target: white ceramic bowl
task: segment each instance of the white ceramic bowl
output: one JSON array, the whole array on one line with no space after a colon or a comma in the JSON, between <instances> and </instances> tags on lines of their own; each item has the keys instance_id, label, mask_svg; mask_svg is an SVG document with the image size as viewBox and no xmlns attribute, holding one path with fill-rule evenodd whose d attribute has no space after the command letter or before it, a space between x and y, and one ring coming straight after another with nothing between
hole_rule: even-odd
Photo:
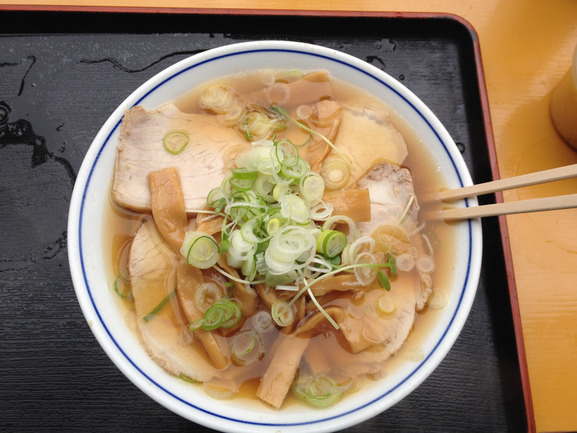
<instances>
[{"instance_id":1,"label":"white ceramic bowl","mask_svg":"<svg viewBox=\"0 0 577 433\"><path fill-rule=\"evenodd\" d=\"M86 154L75 185L69 213L68 238L69 259L72 277L79 302L90 327L100 344L117 367L139 388L163 406L188 419L216 430L238 432L323 432L339 430L371 418L395 404L416 388L439 364L455 341L465 322L474 298L479 278L482 244L480 221L463 222L458 225L458 250L453 287L443 312L421 346L424 356L422 361L407 363L382 380L327 409L288 408L277 411L259 406L249 407L235 400L221 401L213 400L197 388L167 374L149 358L125 323L110 289L110 283L103 257L103 209L107 203L121 121L125 110L137 104L152 108L173 99L197 84L225 74L263 68L326 69L333 76L357 85L383 100L399 114L420 136L434 154L450 186L457 187L472 184L469 172L452 139L436 117L413 93L387 74L356 58L328 48L300 43L275 41L262 41L236 44L210 50L184 60L166 69L142 85L121 104L103 126ZM467 205L476 205L476 201L469 201Z\"/></svg>"}]
</instances>

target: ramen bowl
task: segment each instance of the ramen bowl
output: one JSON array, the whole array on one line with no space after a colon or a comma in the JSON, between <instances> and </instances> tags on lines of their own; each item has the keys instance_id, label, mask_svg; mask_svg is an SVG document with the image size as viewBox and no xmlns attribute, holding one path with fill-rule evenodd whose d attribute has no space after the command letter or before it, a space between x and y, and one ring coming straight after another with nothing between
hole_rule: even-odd
<instances>
[{"instance_id":1,"label":"ramen bowl","mask_svg":"<svg viewBox=\"0 0 577 433\"><path fill-rule=\"evenodd\" d=\"M141 390L164 407L189 420L219 431L244 432L325 432L338 430L363 422L390 408L418 387L439 365L457 338L467 318L476 293L480 270L482 239L480 222L476 220L463 221L455 225L455 248L452 281L442 310L419 343L419 356L401 363L382 378L363 387L330 407L315 409L299 405L289 405L278 410L242 399L218 400L207 396L202 389L167 373L150 358L133 330L126 323L124 315L113 292L110 271L106 256L104 210L108 206L121 122L126 110L136 105L151 109L178 97L191 88L219 76L260 69L327 70L332 77L354 84L387 104L425 144L450 187L468 186L472 183L468 170L455 144L446 130L429 108L404 86L382 71L355 57L324 47L301 43L278 41L260 41L235 44L203 52L173 65L152 78L137 89L114 111L95 138L86 155L76 181L69 213L68 244L71 273L78 300L87 321L98 342L116 366ZM475 199L462 202L459 206L475 206Z\"/></svg>"}]
</instances>

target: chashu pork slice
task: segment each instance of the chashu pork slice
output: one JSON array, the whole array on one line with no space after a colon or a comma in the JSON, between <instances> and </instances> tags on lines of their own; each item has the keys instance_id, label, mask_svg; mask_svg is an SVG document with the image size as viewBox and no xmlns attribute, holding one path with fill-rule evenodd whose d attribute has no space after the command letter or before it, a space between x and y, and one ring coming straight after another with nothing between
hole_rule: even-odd
<instances>
[{"instance_id":1,"label":"chashu pork slice","mask_svg":"<svg viewBox=\"0 0 577 433\"><path fill-rule=\"evenodd\" d=\"M130 251L129 266L138 329L144 346L151 357L167 371L177 376L182 374L197 381L205 382L214 377L217 371L210 363L189 341L189 336L181 333L182 323L187 323L177 304L177 297L173 295L176 288L176 266L178 259L175 252L169 247L155 227L154 223L151 219L142 224L133 241ZM169 301L155 314L150 314L168 297Z\"/></svg>"},{"instance_id":2,"label":"chashu pork slice","mask_svg":"<svg viewBox=\"0 0 577 433\"><path fill-rule=\"evenodd\" d=\"M408 169L386 162L382 162L375 165L358 184L358 188L368 188L371 201L371 222L359 223L358 227L363 234L371 235L377 239L384 237L398 252L397 260L412 258L416 262L423 259L432 262L431 252L426 250L426 246L420 233L418 217L420 207L415 194L412 176ZM429 273L418 271L419 277L415 295L416 309L421 310L427 302L432 292L431 278ZM415 269L412 273L418 273Z\"/></svg>"},{"instance_id":3,"label":"chashu pork slice","mask_svg":"<svg viewBox=\"0 0 577 433\"><path fill-rule=\"evenodd\" d=\"M359 305L338 299L333 301L333 305L338 306L342 305L346 312L345 318L341 321L339 325L349 344L352 352L357 354L373 346L383 346L387 349L379 354L378 360L383 361L398 350L404 343L410 332L414 322L416 310L415 288L418 283L414 274L405 273L400 275L392 284L391 290L387 291L379 286L376 282L365 288L363 295L363 303Z\"/></svg>"},{"instance_id":4,"label":"chashu pork slice","mask_svg":"<svg viewBox=\"0 0 577 433\"><path fill-rule=\"evenodd\" d=\"M398 165L385 162L379 162L373 166L357 184L359 189L368 189L371 203L371 221L359 225L359 229L365 234L371 234L378 227L384 224L398 226L407 233L412 233L416 231L419 206L415 193L412 176L409 170Z\"/></svg>"},{"instance_id":5,"label":"chashu pork slice","mask_svg":"<svg viewBox=\"0 0 577 433\"><path fill-rule=\"evenodd\" d=\"M341 153L350 160L351 176L350 187L363 178L376 164L387 161L398 165L402 164L407 156L407 147L403 137L394 127L391 123L389 113L375 106L361 102L357 104L349 104L343 106L339 130L334 144ZM342 158L333 150L327 159L332 158Z\"/></svg>"},{"instance_id":6,"label":"chashu pork slice","mask_svg":"<svg viewBox=\"0 0 577 433\"><path fill-rule=\"evenodd\" d=\"M215 116L185 113L179 110L171 103L154 110L147 110L140 106L135 106L126 112L122 123L116 160L112 192L114 200L122 207L141 212L150 211L150 194L148 184L148 173L172 167L176 168L180 176L186 209L201 209L210 190L220 185L225 175L233 166L234 154L251 146L234 131L220 124ZM172 131L182 131L188 135L189 141L185 148L178 154L169 153L164 147L163 142L165 135Z\"/></svg>"},{"instance_id":7,"label":"chashu pork slice","mask_svg":"<svg viewBox=\"0 0 577 433\"><path fill-rule=\"evenodd\" d=\"M342 306L346 312L345 318L338 323L350 346L352 353L340 354L332 361L343 367L350 374L379 374L382 370L382 363L397 352L405 342L413 328L416 312L425 305L430 294L430 287L424 288L421 274L415 269L408 271L398 271L398 277L391 282L391 291L386 291L375 282L364 288L364 303L351 305L341 300L335 300L331 305ZM371 221L357 224L361 236L370 235L378 241L389 243L402 254L424 255L423 244L417 229L418 225L417 221L419 206L415 197L411 174L407 169L385 162L379 162L358 183L358 188L368 188L371 199Z\"/></svg>"},{"instance_id":8,"label":"chashu pork slice","mask_svg":"<svg viewBox=\"0 0 577 433\"><path fill-rule=\"evenodd\" d=\"M382 374L383 363L396 354L405 343L413 327L415 316L415 297L414 292L415 276L407 274L393 283L393 287L389 293L375 284L368 288L362 306L346 304L346 318L339 322L340 329L347 339L351 350L341 351L321 350L325 359L321 364L327 366L336 366L350 377L360 376L366 374L375 375ZM386 312L378 307L379 303L384 302L380 298L386 299L387 307ZM341 301L337 299L332 305L338 306ZM318 370L314 373L323 372Z\"/></svg>"}]
</instances>

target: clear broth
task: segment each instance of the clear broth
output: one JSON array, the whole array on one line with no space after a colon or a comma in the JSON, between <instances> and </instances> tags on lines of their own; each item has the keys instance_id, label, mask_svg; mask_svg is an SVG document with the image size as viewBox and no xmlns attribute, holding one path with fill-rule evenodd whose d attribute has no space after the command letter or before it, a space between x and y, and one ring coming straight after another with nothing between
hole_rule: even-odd
<instances>
[{"instance_id":1,"label":"clear broth","mask_svg":"<svg viewBox=\"0 0 577 433\"><path fill-rule=\"evenodd\" d=\"M411 333L401 348L387 363L384 374L389 374L397 366L407 362L418 362L422 360L421 344L427 337L428 331L443 313L444 300L448 300L451 294L452 279L455 249L455 226L446 223L428 221L427 225L435 238L435 258L436 268L433 274L434 290L431 300L438 305L434 309L429 306L417 314ZM109 280L123 293L124 287L121 276L127 274L127 265L131 242L142 222L144 216L122 209L111 200L104 212L106 260L110 270ZM409 153L404 165L411 170L417 198L436 192L447 186L438 162L423 142L405 121L395 113L388 109L392 123L403 136L407 145ZM343 101L351 99L369 99L382 107L386 106L352 85L331 78L336 100ZM247 74L233 77L234 86L240 93L251 92L262 86L262 75ZM201 112L197 108L200 89L193 89L174 101L177 107L185 112ZM130 300L111 293L117 300L125 318L128 327L138 336L136 321L133 305ZM258 379L249 379L242 385L238 399L254 402L259 402L255 395ZM356 393L375 381L369 378L363 378L355 388ZM289 393L283 407L301 403Z\"/></svg>"}]
</instances>

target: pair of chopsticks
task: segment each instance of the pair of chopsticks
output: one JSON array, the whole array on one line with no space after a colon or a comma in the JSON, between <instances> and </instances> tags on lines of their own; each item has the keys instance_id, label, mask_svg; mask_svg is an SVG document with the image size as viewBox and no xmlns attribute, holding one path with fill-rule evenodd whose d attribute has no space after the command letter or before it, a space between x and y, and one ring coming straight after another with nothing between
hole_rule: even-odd
<instances>
[{"instance_id":1,"label":"pair of chopsticks","mask_svg":"<svg viewBox=\"0 0 577 433\"><path fill-rule=\"evenodd\" d=\"M559 196L534 199L461 208L441 209L439 218L448 221L454 221L482 217L543 211L573 208L577 207L577 193ZM577 177L577 164L571 165L489 182L479 184L456 189L441 191L435 198L444 202L448 202L501 191Z\"/></svg>"}]
</instances>

